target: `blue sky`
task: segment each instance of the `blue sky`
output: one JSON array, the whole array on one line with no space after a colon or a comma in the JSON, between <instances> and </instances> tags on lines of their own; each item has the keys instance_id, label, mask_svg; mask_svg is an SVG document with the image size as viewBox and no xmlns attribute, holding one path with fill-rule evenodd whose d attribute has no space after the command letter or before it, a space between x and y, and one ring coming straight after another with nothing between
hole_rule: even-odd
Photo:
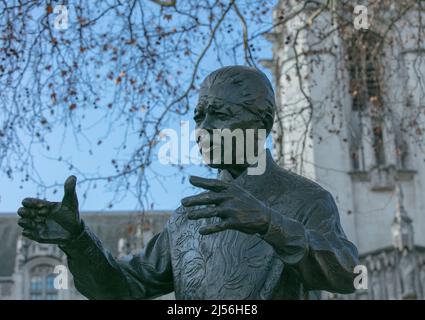
<instances>
[{"instance_id":1,"label":"blue sky","mask_svg":"<svg viewBox=\"0 0 425 320\"><path fill-rule=\"evenodd\" d=\"M151 168L157 173L151 175L150 198L154 204L154 209L163 210L175 209L179 204L182 197L199 192L188 183L187 176L196 175L212 177L215 173L208 169L203 165L184 165L183 173L168 165L155 161ZM64 136L52 134L48 137L53 155L58 150L64 159L70 159L80 170L95 171L109 170L110 163L104 161L104 155L114 153L114 145L120 142L120 134L111 134L108 140L104 143L91 155L80 144L76 142L73 135L68 132ZM115 203L113 208L108 208L109 201L113 196L113 192L104 185L100 184L98 188L90 190L85 201L81 196L83 191L79 185L76 190L79 195L81 211L134 210L137 206L137 201L135 197L129 194L124 198ZM38 189L36 184L29 181L22 184L19 176L12 181L4 176L0 176L0 183L3 187L0 196L0 213L14 213L20 206L21 200L26 197L38 197L37 193ZM63 162L59 162L51 158L51 154L36 146L33 151L34 163L39 175L47 185L64 182L69 175L74 174L78 177L78 173ZM175 129L180 136L180 120L189 121L190 130L194 130L194 123L191 112L188 116L173 120L169 127ZM59 187L56 193L48 192L46 198L52 201L60 201L64 191ZM102 124L93 129L95 133L99 134L108 128ZM194 142L190 143L190 148L194 147ZM59 132L67 129L57 128Z\"/></svg>"},{"instance_id":2,"label":"blue sky","mask_svg":"<svg viewBox=\"0 0 425 320\"><path fill-rule=\"evenodd\" d=\"M53 132L45 137L49 142L50 148L49 152L39 146L33 146L32 151L34 165L38 172L30 171L31 175L38 175L47 186L57 183L62 184L69 175L75 174L78 179L79 174L74 168L70 168L64 161L58 162L54 157L60 156L65 160L71 160L81 171L96 172L107 172L111 170L110 157L115 151L115 147L120 144L122 137L119 127L113 129L100 120L95 112L86 112L86 123L93 123L84 131L85 135L93 139L91 143L81 138L77 141L70 128L56 127ZM184 165L184 174L179 173L176 169L168 165L162 165L156 160L151 167L157 174L151 174L149 197L154 209L165 210L175 209L179 204L182 197L199 192L188 183L188 175L212 176L214 174L204 166L192 165ZM38 194L39 189L33 181L21 182L21 177L18 173L12 181L4 175L0 175L0 213L15 213L20 206L21 200L26 197L39 197L54 201L60 201L63 194L63 188L58 188L54 194L53 188L44 195ZM77 186L77 193L80 197L80 211L133 210L137 208L137 199L131 194L114 202L112 209L107 207L114 194L105 184L99 183L96 189L90 189L85 200L83 196L83 186ZM201 66L199 74L202 79L208 73L221 66L211 48L209 53L205 57ZM174 116L166 126L175 129L179 133L179 125L182 120L190 120L190 130L194 129L194 123L192 119L193 108L188 115L181 117ZM261 44L261 58L269 58L271 54L271 46L266 40L259 40ZM96 137L104 136L108 132L108 139L99 146L96 145ZM225 57L222 61L224 65L235 64ZM268 76L272 80L270 72L261 68ZM28 141L31 137L23 136L21 140ZM95 148L93 155L87 151ZM137 143L137 139L133 138L131 143ZM255 26L249 26L256 31Z\"/></svg>"}]
</instances>

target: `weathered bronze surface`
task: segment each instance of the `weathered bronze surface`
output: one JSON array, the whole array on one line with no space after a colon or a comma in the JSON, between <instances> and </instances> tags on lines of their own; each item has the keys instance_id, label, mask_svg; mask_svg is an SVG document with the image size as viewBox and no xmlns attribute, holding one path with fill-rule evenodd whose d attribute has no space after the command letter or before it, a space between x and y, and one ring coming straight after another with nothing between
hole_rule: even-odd
<instances>
[{"instance_id":1,"label":"weathered bronze surface","mask_svg":"<svg viewBox=\"0 0 425 320\"><path fill-rule=\"evenodd\" d=\"M262 175L247 174L249 163L215 164L210 165L219 169L219 179L208 179L191 176L191 185L204 189L203 193L182 199L182 205L174 213L163 230L149 242L143 255L134 256L128 261L119 261L106 250L98 239L79 217L77 196L75 191L76 177L70 176L65 183L65 193L62 203L29 198L24 199L18 213L21 217L18 224L24 228L23 235L38 242L58 244L68 257L68 263L78 290L89 299L141 299L152 298L174 291L177 299L302 299L310 290L325 290L342 293L353 293L354 267L358 262L357 249L346 237L340 225L338 209L330 193L314 182L279 167L273 160L268 150L256 150L266 153L266 169ZM204 80L195 114L196 127L209 131L216 129L264 129L270 132L275 113L274 90L265 75L256 69L239 66L230 66L215 71Z\"/></svg>"}]
</instances>

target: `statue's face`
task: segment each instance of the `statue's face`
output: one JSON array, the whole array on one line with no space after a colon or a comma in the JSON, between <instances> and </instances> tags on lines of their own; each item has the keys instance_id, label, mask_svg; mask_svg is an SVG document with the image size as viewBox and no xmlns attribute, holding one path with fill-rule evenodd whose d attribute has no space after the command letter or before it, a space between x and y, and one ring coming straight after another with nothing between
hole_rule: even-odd
<instances>
[{"instance_id":1,"label":"statue's face","mask_svg":"<svg viewBox=\"0 0 425 320\"><path fill-rule=\"evenodd\" d=\"M241 104L227 102L225 99L216 95L201 95L197 106L195 110L194 119L196 123L196 128L204 130L210 134L209 140L203 140L201 135L197 142L201 152L206 150L210 147L212 152L213 148L217 147L217 144L214 145L213 132L214 129L228 129L232 132L237 129L241 129L243 133L244 145L246 141L246 129L255 129L264 128L263 121L256 115L245 108ZM238 164L237 158L245 157L237 153L237 139L233 139L232 144L232 164L226 164L224 160L224 155L226 151L226 145L222 139L220 145L223 151L220 163L213 163L209 164L210 167L223 169L240 165L246 166L246 163L242 164ZM255 135L254 142L257 138L257 135ZM206 142L209 146L205 146ZM211 160L213 156L211 153Z\"/></svg>"}]
</instances>

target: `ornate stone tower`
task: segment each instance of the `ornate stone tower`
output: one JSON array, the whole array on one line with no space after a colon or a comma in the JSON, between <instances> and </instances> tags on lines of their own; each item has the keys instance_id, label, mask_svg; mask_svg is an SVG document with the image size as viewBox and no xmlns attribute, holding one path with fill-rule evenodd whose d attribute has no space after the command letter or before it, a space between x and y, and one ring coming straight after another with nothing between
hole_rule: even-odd
<instances>
[{"instance_id":1,"label":"ornate stone tower","mask_svg":"<svg viewBox=\"0 0 425 320\"><path fill-rule=\"evenodd\" d=\"M425 6L415 1L359 1L367 10L368 28L358 30L352 25L358 13L349 1L317 1L313 3L293 0L280 0L274 10L274 29L266 35L273 45L273 57L262 62L273 73L279 110L273 132L275 156L280 165L317 181L333 194L338 205L342 224L348 236L358 247L362 263L368 268L368 290L359 290L349 298L368 299L425 299L425 218L425 153L422 145L425 120L425 33L422 24L425 20Z\"/></svg>"}]
</instances>

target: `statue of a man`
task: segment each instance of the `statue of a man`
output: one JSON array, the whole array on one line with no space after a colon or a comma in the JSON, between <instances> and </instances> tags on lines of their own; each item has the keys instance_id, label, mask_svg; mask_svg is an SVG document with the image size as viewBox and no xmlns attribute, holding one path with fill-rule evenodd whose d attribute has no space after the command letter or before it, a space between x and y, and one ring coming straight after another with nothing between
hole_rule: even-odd
<instances>
[{"instance_id":1,"label":"statue of a man","mask_svg":"<svg viewBox=\"0 0 425 320\"><path fill-rule=\"evenodd\" d=\"M29 198L24 199L18 213L21 217L19 224L24 228L23 235L38 242L58 244L68 257L68 264L78 290L89 299L140 299L153 298L174 291L177 299L301 299L311 290L324 290L341 293L353 293L354 267L358 262L357 249L346 237L341 227L337 207L330 193L314 182L279 167L273 160L269 151L260 146L256 154L265 154L265 171L261 174L247 174L252 163L240 158L242 153L232 152L232 163L216 162L209 165L219 169L219 179L208 179L191 176L190 184L206 190L200 194L182 199L182 204L169 219L163 231L151 239L142 255L133 256L129 261L119 261L111 255L79 216L77 195L75 189L76 179L73 175L65 181L63 202L52 202ZM218 129L253 129L257 134L260 129L270 132L276 109L273 89L267 77L257 69L240 66L228 66L213 72L203 81L194 119L198 128L208 132ZM212 151L213 146L202 150ZM199 145L206 141L200 138Z\"/></svg>"}]
</instances>

